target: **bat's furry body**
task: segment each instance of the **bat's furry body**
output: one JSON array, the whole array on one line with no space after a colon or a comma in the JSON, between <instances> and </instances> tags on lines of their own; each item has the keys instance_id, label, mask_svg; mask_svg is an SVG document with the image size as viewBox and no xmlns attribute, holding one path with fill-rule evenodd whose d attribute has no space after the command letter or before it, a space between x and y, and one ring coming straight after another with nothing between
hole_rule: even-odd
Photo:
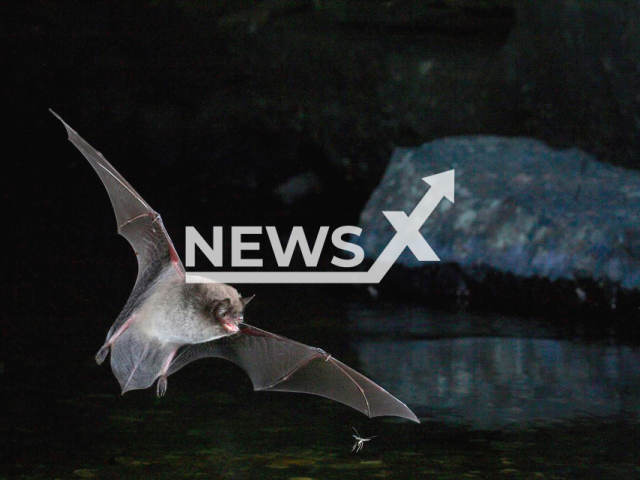
<instances>
[{"instance_id":1,"label":"bat's furry body","mask_svg":"<svg viewBox=\"0 0 640 480\"><path fill-rule=\"evenodd\" d=\"M261 330L243 323L243 309L251 298L244 298L231 286L212 282L196 284L185 282L185 271L159 216L112 166L109 162L54 113L63 123L71 141L84 155L103 181L113 205L120 232L131 244L137 255L139 267L136 283L128 301L108 333L105 343L95 357L99 364L111 353L111 367L123 391L148 388L157 381L158 396L164 395L167 388L167 377L192 361L205 357L225 358L239 365L248 373L256 390L291 391L321 395L349 405L371 417L385 415L399 416L418 422L417 418L405 405L376 384L321 350Z\"/></svg>"},{"instance_id":2,"label":"bat's furry body","mask_svg":"<svg viewBox=\"0 0 640 480\"><path fill-rule=\"evenodd\" d=\"M237 330L212 321L212 314L207 307L229 298L233 300L229 308L243 309L242 299L236 290L225 284L187 284L172 265L166 265L154 280L148 284L144 292L126 307L121 315L125 330L111 328L103 348L111 350L111 362L112 368L124 391L150 387L159 376L165 376L170 362L181 346L212 341L230 335L229 328L235 333ZM146 348L150 341L154 348ZM106 352L101 350L99 357ZM103 358L97 358L100 364Z\"/></svg>"}]
</instances>

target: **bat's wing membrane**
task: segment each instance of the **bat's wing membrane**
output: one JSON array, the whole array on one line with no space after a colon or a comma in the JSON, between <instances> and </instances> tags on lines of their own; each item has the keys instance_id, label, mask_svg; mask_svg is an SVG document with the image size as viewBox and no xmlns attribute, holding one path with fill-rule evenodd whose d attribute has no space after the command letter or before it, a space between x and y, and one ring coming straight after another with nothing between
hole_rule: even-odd
<instances>
[{"instance_id":1,"label":"bat's wing membrane","mask_svg":"<svg viewBox=\"0 0 640 480\"><path fill-rule=\"evenodd\" d=\"M180 272L184 272L184 268L166 231L160 217L106 159L61 119L55 112L51 111L63 124L68 134L69 139L87 159L99 176L107 190L114 210L118 226L118 232L126 238L132 246L137 256L138 262L138 280L140 280L149 266L159 261L163 262L173 260Z\"/></svg>"},{"instance_id":2,"label":"bat's wing membrane","mask_svg":"<svg viewBox=\"0 0 640 480\"><path fill-rule=\"evenodd\" d=\"M247 372L256 390L295 392L319 395L346 404L370 417L383 416L399 416L416 422L420 422L409 408L381 387L320 349L308 346L247 325L243 323L240 333L214 341L186 346L181 349L169 368L169 374L173 373L192 361L206 357L217 357L231 361Z\"/></svg>"}]
</instances>

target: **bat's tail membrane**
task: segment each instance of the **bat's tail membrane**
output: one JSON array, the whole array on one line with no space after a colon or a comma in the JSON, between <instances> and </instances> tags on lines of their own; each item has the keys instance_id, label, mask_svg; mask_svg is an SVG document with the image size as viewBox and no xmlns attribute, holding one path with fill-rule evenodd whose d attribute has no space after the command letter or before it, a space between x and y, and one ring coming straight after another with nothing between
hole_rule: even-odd
<instances>
[{"instance_id":1,"label":"bat's tail membrane","mask_svg":"<svg viewBox=\"0 0 640 480\"><path fill-rule=\"evenodd\" d=\"M176 349L176 345L164 344L143 332L137 325L133 324L120 335L114 343L111 350L111 363L112 369L121 386L123 394L130 390L143 389L150 387L160 375L167 359Z\"/></svg>"}]
</instances>

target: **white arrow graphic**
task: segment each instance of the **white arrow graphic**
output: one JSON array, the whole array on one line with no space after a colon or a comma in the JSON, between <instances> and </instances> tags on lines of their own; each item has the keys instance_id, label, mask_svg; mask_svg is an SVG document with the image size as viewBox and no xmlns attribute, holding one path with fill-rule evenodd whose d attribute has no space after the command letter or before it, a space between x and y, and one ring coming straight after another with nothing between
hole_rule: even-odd
<instances>
[{"instance_id":1,"label":"white arrow graphic","mask_svg":"<svg viewBox=\"0 0 640 480\"><path fill-rule=\"evenodd\" d=\"M433 250L419 232L422 226L444 197L454 203L455 199L454 193L455 189L455 171L451 170L421 179L432 187L414 209L409 217L402 211L382 212L398 232L383 251L367 273L372 276L372 280L377 279L373 283L379 283L403 251L405 247L409 247L419 261L440 261Z\"/></svg>"},{"instance_id":2,"label":"white arrow graphic","mask_svg":"<svg viewBox=\"0 0 640 480\"><path fill-rule=\"evenodd\" d=\"M217 282L222 283L292 283L318 284L322 283L349 284L353 283L364 284L378 284L407 246L419 261L439 261L438 257L419 231L422 226L444 197L453 203L455 199L455 169L421 179L431 187L408 217L403 211L388 211L383 213L397 232L375 262L367 272L188 272L186 278L187 283Z\"/></svg>"}]
</instances>

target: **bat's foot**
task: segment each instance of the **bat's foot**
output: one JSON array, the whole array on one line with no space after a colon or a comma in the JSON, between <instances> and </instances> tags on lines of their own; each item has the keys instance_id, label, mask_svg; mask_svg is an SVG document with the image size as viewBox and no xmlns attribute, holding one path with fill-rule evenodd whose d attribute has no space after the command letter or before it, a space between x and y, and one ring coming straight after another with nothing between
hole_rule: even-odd
<instances>
[{"instance_id":1,"label":"bat's foot","mask_svg":"<svg viewBox=\"0 0 640 480\"><path fill-rule=\"evenodd\" d=\"M166 392L168 387L167 376L163 376L165 375L159 377L157 384L157 395L159 398L164 396Z\"/></svg>"},{"instance_id":2,"label":"bat's foot","mask_svg":"<svg viewBox=\"0 0 640 480\"><path fill-rule=\"evenodd\" d=\"M95 357L95 359L98 365L100 365L103 363L107 356L110 348L109 345L105 344L98 352Z\"/></svg>"}]
</instances>

